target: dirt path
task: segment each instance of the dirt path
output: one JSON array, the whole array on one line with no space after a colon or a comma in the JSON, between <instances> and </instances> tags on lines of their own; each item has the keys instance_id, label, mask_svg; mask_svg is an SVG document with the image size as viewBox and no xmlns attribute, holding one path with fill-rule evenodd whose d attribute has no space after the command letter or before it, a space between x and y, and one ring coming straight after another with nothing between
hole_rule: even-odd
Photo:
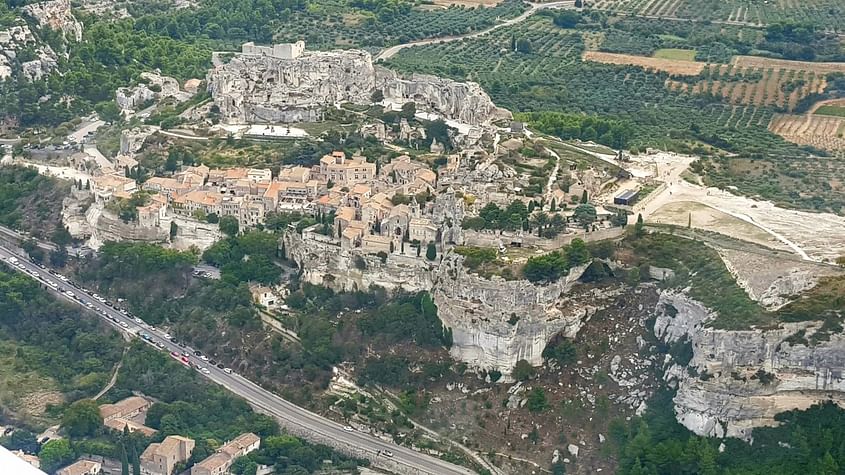
<instances>
[{"instance_id":1,"label":"dirt path","mask_svg":"<svg viewBox=\"0 0 845 475\"><path fill-rule=\"evenodd\" d=\"M114 369L110 380L106 386L91 399L97 400L110 390L114 385L116 383L120 368L121 368L125 356L128 350L128 345L124 350L120 360L118 362Z\"/></svg>"},{"instance_id":2,"label":"dirt path","mask_svg":"<svg viewBox=\"0 0 845 475\"><path fill-rule=\"evenodd\" d=\"M379 53L374 59L376 61L389 59L403 49L416 46L457 41L481 36L498 29L514 25L523 21L538 11L543 9L556 8L574 8L574 0L569 1L560 1L548 3L530 3L530 8L518 16L492 26L486 29L462 35L448 36L432 38L396 45L388 48Z\"/></svg>"}]
</instances>

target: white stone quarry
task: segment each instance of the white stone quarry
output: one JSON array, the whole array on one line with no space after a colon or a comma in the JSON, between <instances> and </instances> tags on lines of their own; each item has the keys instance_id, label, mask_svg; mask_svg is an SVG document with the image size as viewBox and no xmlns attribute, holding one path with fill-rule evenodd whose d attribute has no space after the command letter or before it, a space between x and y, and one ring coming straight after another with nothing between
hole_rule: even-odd
<instances>
[{"instance_id":1,"label":"white stone quarry","mask_svg":"<svg viewBox=\"0 0 845 475\"><path fill-rule=\"evenodd\" d=\"M840 405L845 404L845 382L842 377L845 367L845 335L833 333L814 343L812 336L823 326L819 321L784 323L772 328L733 331L704 327L714 314L701 305L678 294L665 292L657 309L665 313L665 304L670 303L677 311L676 316L660 315L655 326L656 334L668 342L689 337L694 355L686 369L676 365L668 370L665 377L678 388L674 401L678 422L699 435L749 438L754 427L777 425L774 415L788 410L803 409L825 401L832 401Z\"/></svg>"},{"instance_id":2,"label":"white stone quarry","mask_svg":"<svg viewBox=\"0 0 845 475\"><path fill-rule=\"evenodd\" d=\"M470 125L478 125L496 118L509 118L511 113L497 107L478 84L458 82L426 75L415 75L405 78L392 71L374 65L370 53L360 50L339 51L308 51L290 58L267 55L237 53L226 63L218 53L213 60L214 66L208 75L208 87L224 121L231 123L278 123L319 120L324 108L342 103L371 104L374 91L382 91L386 102L415 102L419 107Z\"/></svg>"}]
</instances>

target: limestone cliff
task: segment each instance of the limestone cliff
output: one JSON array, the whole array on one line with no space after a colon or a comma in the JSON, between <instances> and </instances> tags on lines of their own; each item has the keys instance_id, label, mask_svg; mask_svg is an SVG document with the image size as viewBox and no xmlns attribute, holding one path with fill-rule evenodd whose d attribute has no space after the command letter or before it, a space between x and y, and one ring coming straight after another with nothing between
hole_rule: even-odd
<instances>
[{"instance_id":1,"label":"limestone cliff","mask_svg":"<svg viewBox=\"0 0 845 475\"><path fill-rule=\"evenodd\" d=\"M572 269L567 277L553 284L536 285L524 280L508 281L498 278L489 280L467 272L462 265L463 256L447 255L436 265L424 259L392 253L383 262L378 256L361 253L359 249L343 249L339 240L305 229L302 234L286 233L284 240L287 256L299 264L303 281L340 290L366 290L375 285L390 291L430 291L438 308L438 314L444 325L452 329L453 342L451 353L454 358L482 370L497 370L508 376L518 360L525 359L533 365L542 364L542 351L553 337L559 333L572 338L596 308L589 303L597 299L569 293L587 266Z\"/></svg>"},{"instance_id":2,"label":"limestone cliff","mask_svg":"<svg viewBox=\"0 0 845 475\"><path fill-rule=\"evenodd\" d=\"M386 100L398 103L413 102L446 117L467 124L482 124L492 119L511 118L510 112L496 106L479 84L472 82L459 82L430 75L416 74L404 77L393 71L378 66L377 71L377 86L383 93Z\"/></svg>"},{"instance_id":3,"label":"limestone cliff","mask_svg":"<svg viewBox=\"0 0 845 475\"><path fill-rule=\"evenodd\" d=\"M342 249L339 240L305 229L302 236L296 233L287 233L283 239L288 257L298 263L302 271L302 281L317 285L324 285L338 291L366 291L372 286L378 286L390 291L402 290L410 292L429 290L432 286L432 267L424 260L392 253L384 262L377 256L363 253L349 249Z\"/></svg>"},{"instance_id":4,"label":"limestone cliff","mask_svg":"<svg viewBox=\"0 0 845 475\"><path fill-rule=\"evenodd\" d=\"M444 259L437 271L432 293L440 318L446 326L452 329L453 345L450 352L455 359L480 369L496 369L507 375L518 361L523 359L536 366L542 364L542 352L552 337L559 333L572 338L578 332L591 309L566 296L587 266L572 269L566 277L555 283L544 285L536 285L524 280L510 281L495 277L489 280L467 272L462 265L463 257L455 255Z\"/></svg>"},{"instance_id":5,"label":"limestone cliff","mask_svg":"<svg viewBox=\"0 0 845 475\"><path fill-rule=\"evenodd\" d=\"M345 102L370 105L374 91L382 91L386 101L396 103L415 102L419 108L464 123L475 125L510 116L508 111L498 108L478 84L459 82L427 75L415 75L403 77L388 69L374 66L371 55L363 50L344 50L346 51L306 52L300 56L289 58L255 54L234 54L227 63L219 53L214 59L214 66L208 75L208 87L224 121L231 123L271 123L319 120L323 107Z\"/></svg>"},{"instance_id":6,"label":"limestone cliff","mask_svg":"<svg viewBox=\"0 0 845 475\"><path fill-rule=\"evenodd\" d=\"M845 335L835 334L814 341L813 335L821 328L822 322L783 323L773 328L738 331L721 330L704 326L714 315L700 304L679 293L665 292L661 297L654 332L669 343L688 338L692 346L692 358L687 367L676 365L667 371L667 379L678 387L674 401L677 417L680 423L698 435L748 437L753 427L775 425L774 416L778 413L795 409L805 409L814 404L830 399L840 405L845 404L845 381L841 378L845 367Z\"/></svg>"},{"instance_id":7,"label":"limestone cliff","mask_svg":"<svg viewBox=\"0 0 845 475\"><path fill-rule=\"evenodd\" d=\"M319 108L339 102L368 103L375 86L375 73L370 54L357 50L337 52L309 52L297 58L285 59L270 56L237 54L226 64L218 63L208 74L208 86L224 120L233 123L267 123L305 121L313 121L319 119Z\"/></svg>"}]
</instances>

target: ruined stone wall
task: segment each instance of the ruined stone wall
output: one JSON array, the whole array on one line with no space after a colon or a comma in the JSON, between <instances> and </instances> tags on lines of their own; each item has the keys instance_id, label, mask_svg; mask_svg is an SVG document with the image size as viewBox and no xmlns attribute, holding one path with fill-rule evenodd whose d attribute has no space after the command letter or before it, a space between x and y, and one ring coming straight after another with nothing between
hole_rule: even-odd
<instances>
[{"instance_id":1,"label":"ruined stone wall","mask_svg":"<svg viewBox=\"0 0 845 475\"><path fill-rule=\"evenodd\" d=\"M316 119L316 113L309 110L339 102L368 103L375 86L375 74L370 54L359 49L339 52L308 52L297 58L287 59L258 55L235 55L228 63L216 65L208 74L208 86L224 120L231 123L272 123Z\"/></svg>"},{"instance_id":2,"label":"ruined stone wall","mask_svg":"<svg viewBox=\"0 0 845 475\"><path fill-rule=\"evenodd\" d=\"M807 408L814 404L830 400L842 406L845 401L845 382L842 377L845 366L845 335L831 334L829 339L812 344L812 335L822 326L821 322L785 323L773 328L736 331L715 329L705 326L715 315L700 304L679 293L664 292L658 305L659 314L655 324L655 333L669 343L688 338L692 345L693 357L686 369L677 364L667 371L667 379L678 388L674 401L678 421L696 434L720 437L727 436L748 438L753 427L776 425L774 415L784 411Z\"/></svg>"},{"instance_id":3,"label":"ruined stone wall","mask_svg":"<svg viewBox=\"0 0 845 475\"><path fill-rule=\"evenodd\" d=\"M422 109L468 124L477 125L499 118L510 118L510 112L497 107L478 84L470 82L458 82L433 76L419 75L403 77L388 69L374 66L371 55L361 49L323 52L308 52L290 59L258 54L235 54L228 63L217 61L208 75L208 87L224 121L231 123L274 123L318 120L323 108L338 103L370 104L373 93L377 90L383 91L386 101L402 103L413 101Z\"/></svg>"},{"instance_id":4,"label":"ruined stone wall","mask_svg":"<svg viewBox=\"0 0 845 475\"><path fill-rule=\"evenodd\" d=\"M403 290L411 292L429 290L432 286L432 265L422 259L396 254L391 254L384 263L378 256L364 253L359 249L352 250L342 249L337 239L315 234L305 230L302 236L295 233L287 233L284 238L286 250L289 258L297 262L303 270L301 280L317 285L324 285L338 291L366 291L372 286L378 286L390 291ZM359 268L359 263L363 263L363 268Z\"/></svg>"}]
</instances>

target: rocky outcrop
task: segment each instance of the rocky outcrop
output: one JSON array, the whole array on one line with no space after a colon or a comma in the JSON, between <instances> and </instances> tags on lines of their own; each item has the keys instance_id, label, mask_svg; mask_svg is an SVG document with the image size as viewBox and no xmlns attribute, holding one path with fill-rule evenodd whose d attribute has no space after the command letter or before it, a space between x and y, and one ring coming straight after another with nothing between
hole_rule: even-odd
<instances>
[{"instance_id":1,"label":"rocky outcrop","mask_svg":"<svg viewBox=\"0 0 845 475\"><path fill-rule=\"evenodd\" d=\"M727 436L749 438L754 427L776 425L774 415L788 410L805 409L816 403L831 400L842 406L845 401L845 382L842 377L845 367L845 335L834 334L814 339L823 322L784 323L772 328L735 331L705 327L714 315L701 305L680 294L664 293L658 306L661 315L656 319L655 333L669 343L688 339L692 348L692 358L686 368L678 364L666 370L666 378L678 387L674 402L678 421L696 434L720 437Z\"/></svg>"},{"instance_id":2,"label":"rocky outcrop","mask_svg":"<svg viewBox=\"0 0 845 475\"><path fill-rule=\"evenodd\" d=\"M496 106L479 84L472 82L459 82L430 75L416 74L404 77L393 71L379 67L377 71L377 86L382 92L386 101L400 103L413 102L427 110L436 112L443 116L463 123L476 125L500 118L511 118L510 112Z\"/></svg>"},{"instance_id":3,"label":"rocky outcrop","mask_svg":"<svg viewBox=\"0 0 845 475\"><path fill-rule=\"evenodd\" d=\"M501 117L510 117L510 113L496 107L488 95L476 83L464 83L426 75L401 76L387 69L374 66L371 55L361 50L320 52L307 51L299 57L283 58L270 55L246 54L234 54L227 63L217 54L213 60L214 66L208 76L208 87L224 121L231 123L271 123L319 120L323 107L345 102L370 105L374 92L382 91L386 102L401 103L413 101L422 109L433 112L445 118L476 125Z\"/></svg>"},{"instance_id":4,"label":"rocky outcrop","mask_svg":"<svg viewBox=\"0 0 845 475\"><path fill-rule=\"evenodd\" d=\"M171 77L161 75L156 72L146 72L141 74L141 79L146 82L130 87L121 87L116 90L116 103L121 110L136 110L149 101L160 101L164 99L172 98L178 102L183 102L189 99L193 94L186 91L182 91L177 80Z\"/></svg>"},{"instance_id":5,"label":"rocky outcrop","mask_svg":"<svg viewBox=\"0 0 845 475\"><path fill-rule=\"evenodd\" d=\"M20 77L30 81L40 79L58 67L58 57L49 45L40 43L27 25L21 19L22 24L0 31L0 79L10 78L16 71L20 71ZM25 50L27 51L26 56L20 54Z\"/></svg>"},{"instance_id":6,"label":"rocky outcrop","mask_svg":"<svg viewBox=\"0 0 845 475\"><path fill-rule=\"evenodd\" d=\"M121 131L120 144L120 154L132 156L140 150L148 137L158 131L160 128L153 126L141 126Z\"/></svg>"},{"instance_id":7,"label":"rocky outcrop","mask_svg":"<svg viewBox=\"0 0 845 475\"><path fill-rule=\"evenodd\" d=\"M318 120L322 107L342 102L369 103L371 95L375 88L375 73L370 54L359 50L334 52L308 52L294 59L284 59L270 56L237 54L228 63L216 65L208 74L208 87L224 121L232 123L273 123Z\"/></svg>"},{"instance_id":8,"label":"rocky outcrop","mask_svg":"<svg viewBox=\"0 0 845 475\"><path fill-rule=\"evenodd\" d=\"M82 23L78 21L72 13L70 0L53 0L49 1L29 4L23 7L23 12L37 21L38 25L42 28L50 28L58 31L62 31L65 39L79 42L82 38L83 27Z\"/></svg>"},{"instance_id":9,"label":"rocky outcrop","mask_svg":"<svg viewBox=\"0 0 845 475\"><path fill-rule=\"evenodd\" d=\"M496 277L489 280L467 272L462 265L463 256L452 255L444 259L438 269L431 291L442 323L452 330L453 343L450 352L454 358L479 369L495 369L508 376L516 362L523 359L536 366L542 364L542 352L552 337L560 333L567 337L574 337L589 314L595 310L579 299L571 299L566 296L587 266L573 268L565 278L549 285L536 285L524 280L509 281Z\"/></svg>"},{"instance_id":10,"label":"rocky outcrop","mask_svg":"<svg viewBox=\"0 0 845 475\"><path fill-rule=\"evenodd\" d=\"M302 234L288 233L283 237L288 257L298 263L302 271L301 280L316 285L323 285L338 291L366 291L373 286L380 287L392 292L399 290L414 292L429 290L432 286L432 268L426 261L397 254L391 254L384 262L377 256L350 249L342 249L338 239L319 234L310 229L305 229Z\"/></svg>"}]
</instances>

